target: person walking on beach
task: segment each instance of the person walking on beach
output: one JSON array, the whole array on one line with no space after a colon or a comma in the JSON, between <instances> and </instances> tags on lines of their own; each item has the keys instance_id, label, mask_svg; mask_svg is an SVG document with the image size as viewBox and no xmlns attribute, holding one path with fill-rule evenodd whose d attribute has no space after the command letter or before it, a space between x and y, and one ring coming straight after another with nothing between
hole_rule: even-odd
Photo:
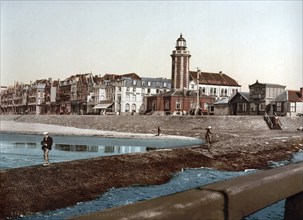
<instances>
[{"instance_id":1,"label":"person walking on beach","mask_svg":"<svg viewBox=\"0 0 303 220\"><path fill-rule=\"evenodd\" d=\"M49 152L52 148L53 141L52 137L50 137L48 132L45 132L43 133L44 137L42 141L41 140L42 149L44 152L44 161L43 166L47 166L50 165L49 158L48 154Z\"/></svg>"},{"instance_id":2,"label":"person walking on beach","mask_svg":"<svg viewBox=\"0 0 303 220\"><path fill-rule=\"evenodd\" d=\"M156 136L159 136L161 132L161 129L159 125L158 128L158 132Z\"/></svg>"},{"instance_id":3,"label":"person walking on beach","mask_svg":"<svg viewBox=\"0 0 303 220\"><path fill-rule=\"evenodd\" d=\"M212 143L212 135L211 126L207 126L209 127L206 129L205 139L208 145L208 147L210 147Z\"/></svg>"}]
</instances>

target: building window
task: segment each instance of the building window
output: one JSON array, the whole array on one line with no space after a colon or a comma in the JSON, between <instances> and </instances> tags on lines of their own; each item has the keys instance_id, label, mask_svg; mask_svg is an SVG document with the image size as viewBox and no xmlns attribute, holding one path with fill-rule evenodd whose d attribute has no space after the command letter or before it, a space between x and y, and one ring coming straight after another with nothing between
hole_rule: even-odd
<instances>
[{"instance_id":1,"label":"building window","mask_svg":"<svg viewBox=\"0 0 303 220\"><path fill-rule=\"evenodd\" d=\"M290 112L296 112L296 103L295 102L291 102L290 105Z\"/></svg>"},{"instance_id":2,"label":"building window","mask_svg":"<svg viewBox=\"0 0 303 220\"><path fill-rule=\"evenodd\" d=\"M149 88L148 87L147 93L150 94L151 93L151 89Z\"/></svg>"},{"instance_id":3,"label":"building window","mask_svg":"<svg viewBox=\"0 0 303 220\"><path fill-rule=\"evenodd\" d=\"M227 89L221 89L221 93L220 96L227 96Z\"/></svg>"},{"instance_id":4,"label":"building window","mask_svg":"<svg viewBox=\"0 0 303 220\"><path fill-rule=\"evenodd\" d=\"M181 109L181 102L182 101L178 100L176 102L176 109Z\"/></svg>"},{"instance_id":5,"label":"building window","mask_svg":"<svg viewBox=\"0 0 303 220\"><path fill-rule=\"evenodd\" d=\"M151 82L149 80L148 82L148 86L150 87L151 86Z\"/></svg>"},{"instance_id":6,"label":"building window","mask_svg":"<svg viewBox=\"0 0 303 220\"><path fill-rule=\"evenodd\" d=\"M144 86L146 86L146 82L144 81L142 81L141 85Z\"/></svg>"},{"instance_id":7,"label":"building window","mask_svg":"<svg viewBox=\"0 0 303 220\"><path fill-rule=\"evenodd\" d=\"M128 94L126 94L126 101L130 101L130 95Z\"/></svg>"},{"instance_id":8,"label":"building window","mask_svg":"<svg viewBox=\"0 0 303 220\"><path fill-rule=\"evenodd\" d=\"M125 108L125 112L129 112L130 108L130 107L129 103L126 103Z\"/></svg>"},{"instance_id":9,"label":"building window","mask_svg":"<svg viewBox=\"0 0 303 220\"><path fill-rule=\"evenodd\" d=\"M204 96L206 92L206 88L204 87L202 87L202 93Z\"/></svg>"},{"instance_id":10,"label":"building window","mask_svg":"<svg viewBox=\"0 0 303 220\"><path fill-rule=\"evenodd\" d=\"M145 88L142 88L141 92L142 90L142 93L145 93Z\"/></svg>"},{"instance_id":11,"label":"building window","mask_svg":"<svg viewBox=\"0 0 303 220\"><path fill-rule=\"evenodd\" d=\"M133 95L132 97L132 101L136 101L136 95Z\"/></svg>"},{"instance_id":12,"label":"building window","mask_svg":"<svg viewBox=\"0 0 303 220\"><path fill-rule=\"evenodd\" d=\"M167 83L165 81L163 84L163 87L167 87Z\"/></svg>"},{"instance_id":13,"label":"building window","mask_svg":"<svg viewBox=\"0 0 303 220\"><path fill-rule=\"evenodd\" d=\"M133 80L133 85L136 86L137 85L137 81L135 80Z\"/></svg>"},{"instance_id":14,"label":"building window","mask_svg":"<svg viewBox=\"0 0 303 220\"><path fill-rule=\"evenodd\" d=\"M243 103L242 108L243 112L246 112L247 110L247 103Z\"/></svg>"},{"instance_id":15,"label":"building window","mask_svg":"<svg viewBox=\"0 0 303 220\"><path fill-rule=\"evenodd\" d=\"M131 106L132 112L136 112L136 104L132 104L132 108Z\"/></svg>"},{"instance_id":16,"label":"building window","mask_svg":"<svg viewBox=\"0 0 303 220\"><path fill-rule=\"evenodd\" d=\"M157 94L161 92L160 91L159 89L156 89L156 92Z\"/></svg>"},{"instance_id":17,"label":"building window","mask_svg":"<svg viewBox=\"0 0 303 220\"><path fill-rule=\"evenodd\" d=\"M133 92L136 92L136 87L133 87Z\"/></svg>"},{"instance_id":18,"label":"building window","mask_svg":"<svg viewBox=\"0 0 303 220\"><path fill-rule=\"evenodd\" d=\"M129 93L130 89L129 86L128 88L127 86L126 91L128 91Z\"/></svg>"},{"instance_id":19,"label":"building window","mask_svg":"<svg viewBox=\"0 0 303 220\"><path fill-rule=\"evenodd\" d=\"M282 111L282 107L281 102L277 102L277 112L281 112Z\"/></svg>"}]
</instances>

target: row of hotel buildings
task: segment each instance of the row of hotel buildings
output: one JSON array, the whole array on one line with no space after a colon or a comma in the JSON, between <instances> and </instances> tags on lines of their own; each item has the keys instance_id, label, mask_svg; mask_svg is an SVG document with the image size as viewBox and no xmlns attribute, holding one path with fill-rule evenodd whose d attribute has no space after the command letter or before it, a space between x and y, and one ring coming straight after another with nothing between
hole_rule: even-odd
<instances>
[{"instance_id":1,"label":"row of hotel buildings","mask_svg":"<svg viewBox=\"0 0 303 220\"><path fill-rule=\"evenodd\" d=\"M124 74L120 75L116 74L106 74L102 77L89 73L71 76L64 80L55 80L49 79L37 80L29 84L20 83L7 87L2 87L1 96L1 114L100 114L104 113L111 114L142 114L154 112L170 113L175 114L186 113L196 108L197 92L197 88L193 85L190 90L172 90L172 84L170 79L161 78L141 77L134 73ZM230 96L238 91L239 86L217 85L200 85L200 99L204 101L202 103L204 113L208 112L208 106L213 106L215 100ZM165 100L168 96L176 100L178 106L171 106L167 101L163 105L163 109L156 102L154 98L160 97ZM223 78L228 76L221 73L200 73L208 77L215 75ZM186 98L189 99L192 109L188 109Z\"/></svg>"},{"instance_id":2,"label":"row of hotel buildings","mask_svg":"<svg viewBox=\"0 0 303 220\"><path fill-rule=\"evenodd\" d=\"M241 92L241 87L238 82L223 72L214 73L202 72L198 69L197 71L190 71L190 55L186 45L186 40L181 36L177 39L175 50L171 53L172 60L171 79L162 78L142 77L135 73L95 75L91 73L73 75L64 80L41 79L28 84L16 83L12 86L1 87L1 114L8 114L131 114L226 114L241 115L246 114L255 115L275 112L280 115L295 115L303 113L303 87L299 90L286 90L285 86L257 82L249 86L249 93Z\"/></svg>"}]
</instances>

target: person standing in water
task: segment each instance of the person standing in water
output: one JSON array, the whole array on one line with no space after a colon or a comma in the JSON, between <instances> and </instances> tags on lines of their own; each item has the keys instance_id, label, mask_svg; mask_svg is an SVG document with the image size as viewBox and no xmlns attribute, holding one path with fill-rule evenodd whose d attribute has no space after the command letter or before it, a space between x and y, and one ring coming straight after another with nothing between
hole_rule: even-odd
<instances>
[{"instance_id":1,"label":"person standing in water","mask_svg":"<svg viewBox=\"0 0 303 220\"><path fill-rule=\"evenodd\" d=\"M43 166L47 166L50 165L49 158L48 153L49 155L49 152L52 148L53 141L52 137L50 137L48 132L45 132L43 133L44 137L42 141L41 140L42 149L44 153L44 161Z\"/></svg>"}]
</instances>

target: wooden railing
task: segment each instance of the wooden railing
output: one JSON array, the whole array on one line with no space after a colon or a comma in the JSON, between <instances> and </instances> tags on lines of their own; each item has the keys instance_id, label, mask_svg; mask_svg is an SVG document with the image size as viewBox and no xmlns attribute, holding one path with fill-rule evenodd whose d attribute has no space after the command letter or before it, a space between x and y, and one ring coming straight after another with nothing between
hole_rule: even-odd
<instances>
[{"instance_id":1,"label":"wooden railing","mask_svg":"<svg viewBox=\"0 0 303 220\"><path fill-rule=\"evenodd\" d=\"M268 114L266 113L265 112L264 119L267 123L271 130L272 128L273 130L273 124Z\"/></svg>"},{"instance_id":2,"label":"wooden railing","mask_svg":"<svg viewBox=\"0 0 303 220\"><path fill-rule=\"evenodd\" d=\"M180 219L227 220L240 219L281 200L286 199L285 218L287 220L303 219L303 162L273 169L261 171L252 174L231 179L200 187L171 195L132 204L74 218L78 220L95 219L116 219L141 219Z\"/></svg>"}]
</instances>

